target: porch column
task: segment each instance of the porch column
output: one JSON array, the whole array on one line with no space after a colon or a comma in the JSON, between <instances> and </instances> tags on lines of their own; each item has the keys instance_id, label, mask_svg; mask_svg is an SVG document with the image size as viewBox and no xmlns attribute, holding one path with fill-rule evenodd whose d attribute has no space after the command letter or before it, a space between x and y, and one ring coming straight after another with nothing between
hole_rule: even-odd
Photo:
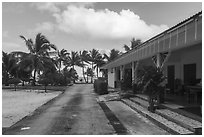
<instances>
[{"instance_id":1,"label":"porch column","mask_svg":"<svg viewBox=\"0 0 204 137\"><path fill-rule=\"evenodd\" d=\"M117 71L115 66L113 73L114 71L114 79L116 82L117 78L117 72L116 74Z\"/></svg>"},{"instance_id":2,"label":"porch column","mask_svg":"<svg viewBox=\"0 0 204 137\"><path fill-rule=\"evenodd\" d=\"M131 67L132 65L132 84L134 81L135 75L134 77L135 72L134 74L135 68L135 62L132 62Z\"/></svg>"},{"instance_id":3,"label":"porch column","mask_svg":"<svg viewBox=\"0 0 204 137\"><path fill-rule=\"evenodd\" d=\"M166 52L164 53L159 53L152 57L152 59L157 68L162 68L163 67L165 63L168 59L170 55L170 52Z\"/></svg>"},{"instance_id":4,"label":"porch column","mask_svg":"<svg viewBox=\"0 0 204 137\"><path fill-rule=\"evenodd\" d=\"M139 66L139 61L137 61L133 64L135 64L134 71L134 83L136 83L137 75L137 70Z\"/></svg>"},{"instance_id":5,"label":"porch column","mask_svg":"<svg viewBox=\"0 0 204 137\"><path fill-rule=\"evenodd\" d=\"M156 62L156 67L159 68L161 67L161 58L160 60L161 57L159 52L156 56L157 61Z\"/></svg>"},{"instance_id":6,"label":"porch column","mask_svg":"<svg viewBox=\"0 0 204 137\"><path fill-rule=\"evenodd\" d=\"M120 65L120 69L121 79L120 80L124 79L124 65L122 65L121 67Z\"/></svg>"}]
</instances>

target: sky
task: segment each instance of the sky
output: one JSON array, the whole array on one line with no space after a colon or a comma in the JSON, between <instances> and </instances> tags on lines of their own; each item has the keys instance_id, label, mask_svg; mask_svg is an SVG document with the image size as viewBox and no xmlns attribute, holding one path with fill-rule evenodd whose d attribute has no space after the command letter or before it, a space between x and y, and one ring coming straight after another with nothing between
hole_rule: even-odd
<instances>
[{"instance_id":1,"label":"sky","mask_svg":"<svg viewBox=\"0 0 204 137\"><path fill-rule=\"evenodd\" d=\"M202 2L174 2L170 3L166 2L104 2L60 2L56 3L52 2L48 3L42 2L2 2L2 50L6 52L19 51L29 52L23 40L18 35L22 35L27 38L31 38L34 40L37 33L43 33L51 43L56 45L59 50L64 49L70 52L71 51L90 50L94 48L106 53L113 48L123 51L123 44L130 45L130 41L133 37L137 39L141 39L143 42L175 25L202 10Z\"/></svg>"}]
</instances>

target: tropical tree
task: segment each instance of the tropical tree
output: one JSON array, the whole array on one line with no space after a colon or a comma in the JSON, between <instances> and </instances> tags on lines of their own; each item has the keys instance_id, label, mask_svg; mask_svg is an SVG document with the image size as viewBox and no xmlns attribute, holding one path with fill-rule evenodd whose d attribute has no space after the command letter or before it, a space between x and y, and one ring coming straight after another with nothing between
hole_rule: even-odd
<instances>
[{"instance_id":1,"label":"tropical tree","mask_svg":"<svg viewBox=\"0 0 204 137\"><path fill-rule=\"evenodd\" d=\"M78 76L76 70L73 68L68 69L67 65L63 70L63 74L66 81L71 80L74 82L76 82L74 81L78 79Z\"/></svg>"},{"instance_id":2,"label":"tropical tree","mask_svg":"<svg viewBox=\"0 0 204 137\"><path fill-rule=\"evenodd\" d=\"M95 49L93 49L89 51L89 60L91 63L91 68L94 73L94 66L99 58L101 58L101 55L99 51ZM93 76L95 75L92 75L91 79L91 83L93 83Z\"/></svg>"},{"instance_id":3,"label":"tropical tree","mask_svg":"<svg viewBox=\"0 0 204 137\"><path fill-rule=\"evenodd\" d=\"M82 50L84 51L80 51L80 55L82 68L82 72L84 80L87 84L88 80L87 82L85 75L85 70L84 69L86 65L85 63L86 63L90 64L88 60L89 58L89 54L87 50Z\"/></svg>"},{"instance_id":4,"label":"tropical tree","mask_svg":"<svg viewBox=\"0 0 204 137\"><path fill-rule=\"evenodd\" d=\"M142 43L140 39L131 38L133 39L131 39L131 43L130 47L125 44L124 45L123 47L125 50L127 52L135 48L139 48L137 47Z\"/></svg>"},{"instance_id":5,"label":"tropical tree","mask_svg":"<svg viewBox=\"0 0 204 137\"><path fill-rule=\"evenodd\" d=\"M60 72L60 70L62 66L63 62L65 62L67 57L69 54L67 51L68 50L62 49L60 52L58 49L56 60L55 58L56 64L58 68L59 74Z\"/></svg>"},{"instance_id":6,"label":"tropical tree","mask_svg":"<svg viewBox=\"0 0 204 137\"><path fill-rule=\"evenodd\" d=\"M154 106L155 102L156 99L158 104L159 103L160 103L161 96L163 96L164 92L166 78L163 73L163 71L160 66L159 68L152 66L143 66L138 73L137 79L137 83L138 89L142 90L143 92L149 96L148 101L149 101L149 105L148 109L153 112L154 112L155 108Z\"/></svg>"},{"instance_id":7,"label":"tropical tree","mask_svg":"<svg viewBox=\"0 0 204 137\"><path fill-rule=\"evenodd\" d=\"M131 43L131 49L135 48L139 48L137 47L142 43L141 39L138 39L132 38Z\"/></svg>"},{"instance_id":8,"label":"tropical tree","mask_svg":"<svg viewBox=\"0 0 204 137\"><path fill-rule=\"evenodd\" d=\"M24 82L30 82L30 79L32 75L33 67L33 63L31 59L30 61L30 58L26 56L26 57L21 60L18 65L18 77L23 81L22 85L24 86Z\"/></svg>"},{"instance_id":9,"label":"tropical tree","mask_svg":"<svg viewBox=\"0 0 204 137\"><path fill-rule=\"evenodd\" d=\"M74 70L75 68L75 66L79 66L80 68L81 64L81 60L79 55L77 51L71 51L71 52L66 60L66 64L65 62L66 66L71 66Z\"/></svg>"},{"instance_id":10,"label":"tropical tree","mask_svg":"<svg viewBox=\"0 0 204 137\"><path fill-rule=\"evenodd\" d=\"M21 65L27 61L29 54L27 53L22 52L18 51L19 52L11 52L9 55L9 67L8 69L11 76L12 77L19 78L19 73L24 71L27 72L29 71L28 68L30 64L26 65Z\"/></svg>"},{"instance_id":11,"label":"tropical tree","mask_svg":"<svg viewBox=\"0 0 204 137\"><path fill-rule=\"evenodd\" d=\"M64 65L67 67L72 67L72 70L75 70L75 66L82 67L83 66L81 62L81 59L78 52L76 51L70 51L72 52L68 55L70 56L67 56L66 60ZM73 79L74 81L75 84L75 79Z\"/></svg>"},{"instance_id":12,"label":"tropical tree","mask_svg":"<svg viewBox=\"0 0 204 137\"><path fill-rule=\"evenodd\" d=\"M98 78L99 68L105 64L107 62L104 61L104 57L100 54L96 60L95 59L95 64L94 68L96 68L97 76Z\"/></svg>"},{"instance_id":13,"label":"tropical tree","mask_svg":"<svg viewBox=\"0 0 204 137\"><path fill-rule=\"evenodd\" d=\"M87 83L88 81L88 77L92 77L91 78L94 76L94 72L93 72L92 68L90 68L88 67L85 73L87 76ZM91 81L91 83L92 83L92 82Z\"/></svg>"},{"instance_id":14,"label":"tropical tree","mask_svg":"<svg viewBox=\"0 0 204 137\"><path fill-rule=\"evenodd\" d=\"M10 84L14 84L14 88L16 92L16 86L21 82L19 78L11 78L13 79L9 79L8 83Z\"/></svg>"},{"instance_id":15,"label":"tropical tree","mask_svg":"<svg viewBox=\"0 0 204 137\"><path fill-rule=\"evenodd\" d=\"M39 32L36 36L35 41L34 43L32 39L26 39L24 36L20 35L20 39L21 37L25 42L28 49L30 53L29 54L30 62L34 63L33 64L33 84L35 85L37 71L38 73L45 68L45 62L51 62L45 60L49 58L49 51L52 49L56 50L57 49L55 45L51 44L47 38L43 35L40 33ZM47 67L47 64L46 65Z\"/></svg>"},{"instance_id":16,"label":"tropical tree","mask_svg":"<svg viewBox=\"0 0 204 137\"><path fill-rule=\"evenodd\" d=\"M104 57L108 62L112 61L116 58L122 54L119 50L113 49L112 49L109 54L110 55L108 55L104 53Z\"/></svg>"},{"instance_id":17,"label":"tropical tree","mask_svg":"<svg viewBox=\"0 0 204 137\"><path fill-rule=\"evenodd\" d=\"M7 55L7 53L2 51L2 83L7 85L8 84L9 76L9 63L10 57L8 53Z\"/></svg>"}]
</instances>

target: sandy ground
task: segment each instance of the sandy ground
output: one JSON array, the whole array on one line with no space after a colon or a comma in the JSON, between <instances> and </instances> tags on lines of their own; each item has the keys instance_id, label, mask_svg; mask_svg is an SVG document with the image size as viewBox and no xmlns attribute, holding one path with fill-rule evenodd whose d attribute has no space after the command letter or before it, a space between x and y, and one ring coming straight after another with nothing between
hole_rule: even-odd
<instances>
[{"instance_id":1,"label":"sandy ground","mask_svg":"<svg viewBox=\"0 0 204 137\"><path fill-rule=\"evenodd\" d=\"M5 89L7 90L2 90L2 127L9 127L24 117L28 115L31 115L33 111L51 99L55 97L61 93L61 92L57 91L59 92L43 93L42 89L41 91L37 90L29 92L31 91L29 90L16 90L18 91L9 90Z\"/></svg>"}]
</instances>

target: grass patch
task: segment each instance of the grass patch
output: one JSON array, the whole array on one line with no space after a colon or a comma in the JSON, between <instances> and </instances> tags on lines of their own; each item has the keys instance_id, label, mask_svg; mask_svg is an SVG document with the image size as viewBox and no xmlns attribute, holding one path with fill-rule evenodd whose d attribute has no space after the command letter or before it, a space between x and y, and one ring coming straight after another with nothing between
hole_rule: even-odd
<instances>
[{"instance_id":1,"label":"grass patch","mask_svg":"<svg viewBox=\"0 0 204 137\"><path fill-rule=\"evenodd\" d=\"M44 86L34 86L27 85L23 86L17 86L16 89L20 89L35 90L44 90ZM47 86L47 90L60 91L64 91L69 87L67 86ZM14 89L14 86L2 86L2 89Z\"/></svg>"}]
</instances>

